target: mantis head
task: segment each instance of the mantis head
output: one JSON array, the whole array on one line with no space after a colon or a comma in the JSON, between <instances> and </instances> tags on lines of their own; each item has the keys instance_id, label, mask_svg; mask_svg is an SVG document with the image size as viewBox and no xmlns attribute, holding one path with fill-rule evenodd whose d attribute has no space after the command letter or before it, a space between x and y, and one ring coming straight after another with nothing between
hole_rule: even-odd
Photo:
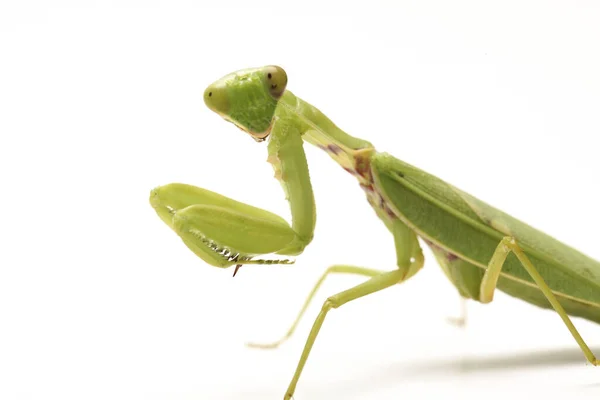
<instances>
[{"instance_id":1,"label":"mantis head","mask_svg":"<svg viewBox=\"0 0 600 400\"><path fill-rule=\"evenodd\" d=\"M275 111L278 101L284 93L287 82L287 76L284 70L277 66L266 66L258 68L247 69L234 72L225 76L208 86L204 93L204 100L207 106L226 120L233 123L241 129L250 134L256 141L262 141L268 136L271 128Z\"/></svg>"}]
</instances>

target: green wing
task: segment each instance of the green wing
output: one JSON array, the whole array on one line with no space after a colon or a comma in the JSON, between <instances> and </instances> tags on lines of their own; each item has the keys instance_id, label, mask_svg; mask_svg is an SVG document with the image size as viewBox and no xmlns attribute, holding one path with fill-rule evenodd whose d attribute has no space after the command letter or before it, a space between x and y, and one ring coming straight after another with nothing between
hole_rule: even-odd
<instances>
[{"instance_id":1,"label":"green wing","mask_svg":"<svg viewBox=\"0 0 600 400\"><path fill-rule=\"evenodd\" d=\"M515 238L553 290L568 296L600 304L600 263L570 247L435 177L395 158L388 154L382 153L373 157L372 166L378 184L384 197L406 222L422 236L441 246L452 253L481 267L486 266L501 238L508 235ZM504 265L503 272L519 280L533 282L516 258L511 254Z\"/></svg>"}]
</instances>

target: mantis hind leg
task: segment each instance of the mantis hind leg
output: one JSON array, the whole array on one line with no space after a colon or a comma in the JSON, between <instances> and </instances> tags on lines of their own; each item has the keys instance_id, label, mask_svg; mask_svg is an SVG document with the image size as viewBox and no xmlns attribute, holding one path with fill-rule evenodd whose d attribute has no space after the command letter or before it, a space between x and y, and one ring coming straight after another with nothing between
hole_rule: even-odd
<instances>
[{"instance_id":1,"label":"mantis hind leg","mask_svg":"<svg viewBox=\"0 0 600 400\"><path fill-rule=\"evenodd\" d=\"M568 315L540 274L517 243L513 237L504 237L498 245L489 263L481 282L480 295L480 301L483 303L488 303L492 301L494 292L504 263L509 253L513 252L525 269L530 275L553 308L559 315L580 347L588 361L595 366L600 366L600 361L595 356L576 329Z\"/></svg>"},{"instance_id":2,"label":"mantis hind leg","mask_svg":"<svg viewBox=\"0 0 600 400\"><path fill-rule=\"evenodd\" d=\"M374 269L345 265L332 265L324 272L310 292L295 320L283 337L276 341L271 343L247 343L247 346L255 348L268 349L276 348L292 336L305 312L319 289L329 274L354 274L364 276L373 277L384 273L384 271Z\"/></svg>"},{"instance_id":3,"label":"mantis hind leg","mask_svg":"<svg viewBox=\"0 0 600 400\"><path fill-rule=\"evenodd\" d=\"M467 312L467 298L460 296L460 316L456 317L447 317L447 322L457 327L462 328L466 327L468 310Z\"/></svg>"}]
</instances>

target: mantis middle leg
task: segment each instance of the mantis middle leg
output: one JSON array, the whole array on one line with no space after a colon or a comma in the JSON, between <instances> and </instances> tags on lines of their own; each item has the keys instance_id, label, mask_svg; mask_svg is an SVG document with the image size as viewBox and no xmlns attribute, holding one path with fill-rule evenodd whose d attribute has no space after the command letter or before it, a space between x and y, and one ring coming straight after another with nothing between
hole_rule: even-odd
<instances>
[{"instance_id":1,"label":"mantis middle leg","mask_svg":"<svg viewBox=\"0 0 600 400\"><path fill-rule=\"evenodd\" d=\"M333 265L328 268L321 276L309 294L295 320L283 337L276 341L271 343L247 343L247 346L255 348L268 349L272 349L276 348L292 336L305 313L317 292L329 274L352 274L371 277L379 275L386 271L347 265Z\"/></svg>"},{"instance_id":2,"label":"mantis middle leg","mask_svg":"<svg viewBox=\"0 0 600 400\"><path fill-rule=\"evenodd\" d=\"M406 275L405 271L398 269L393 271L387 272L374 277L363 283L328 298L323 305L321 311L315 321L307 340L299 362L292 380L289 385L284 400L291 399L302 371L327 314L331 309L339 307L351 301L359 298L379 291L401 282L405 279Z\"/></svg>"},{"instance_id":3,"label":"mantis middle leg","mask_svg":"<svg viewBox=\"0 0 600 400\"><path fill-rule=\"evenodd\" d=\"M291 399L305 364L327 314L332 309L338 308L349 302L373 293L377 292L404 281L413 275L422 267L424 260L416 235L408 227L398 220L394 220L391 231L393 232L396 249L398 269L382 273L376 270L361 268L353 270L363 275L372 276L369 280L354 287L329 297L324 303L320 312L316 319L310 332L295 372L286 392L284 400ZM309 297L309 301L321 282L319 282ZM356 268L358 267L338 266L348 268Z\"/></svg>"},{"instance_id":4,"label":"mantis middle leg","mask_svg":"<svg viewBox=\"0 0 600 400\"><path fill-rule=\"evenodd\" d=\"M492 301L493 297L502 268L507 257L510 252L514 253L554 309L559 315L582 350L587 360L592 364L596 366L600 366L600 361L595 356L576 329L568 315L540 274L513 237L504 237L498 245L489 263L481 282L480 299L481 303L488 303Z\"/></svg>"}]
</instances>

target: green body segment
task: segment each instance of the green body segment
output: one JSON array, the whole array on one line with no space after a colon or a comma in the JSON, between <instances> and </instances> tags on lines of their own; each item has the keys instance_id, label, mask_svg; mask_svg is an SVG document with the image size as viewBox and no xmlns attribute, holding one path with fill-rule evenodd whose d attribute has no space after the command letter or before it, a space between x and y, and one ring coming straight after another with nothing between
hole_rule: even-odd
<instances>
[{"instance_id":1,"label":"green body segment","mask_svg":"<svg viewBox=\"0 0 600 400\"><path fill-rule=\"evenodd\" d=\"M373 147L371 143L365 140L351 136L338 127L326 116L318 109L294 95L291 91L287 90L283 95L279 102L277 115L285 115L295 120L294 124L299 126L302 132L304 140L314 145L320 146L335 145L339 146L347 152Z\"/></svg>"},{"instance_id":2,"label":"green body segment","mask_svg":"<svg viewBox=\"0 0 600 400\"><path fill-rule=\"evenodd\" d=\"M531 260L569 314L600 322L600 263L461 191L435 177L386 154L373 158L373 169L376 173L376 180L381 188L385 198L401 219L427 241L449 277L464 296L478 300L479 288L484 271L499 241L506 235L516 238L527 255ZM528 302L549 309L547 301L514 255L510 254L505 262L498 285L498 289Z\"/></svg>"}]
</instances>

